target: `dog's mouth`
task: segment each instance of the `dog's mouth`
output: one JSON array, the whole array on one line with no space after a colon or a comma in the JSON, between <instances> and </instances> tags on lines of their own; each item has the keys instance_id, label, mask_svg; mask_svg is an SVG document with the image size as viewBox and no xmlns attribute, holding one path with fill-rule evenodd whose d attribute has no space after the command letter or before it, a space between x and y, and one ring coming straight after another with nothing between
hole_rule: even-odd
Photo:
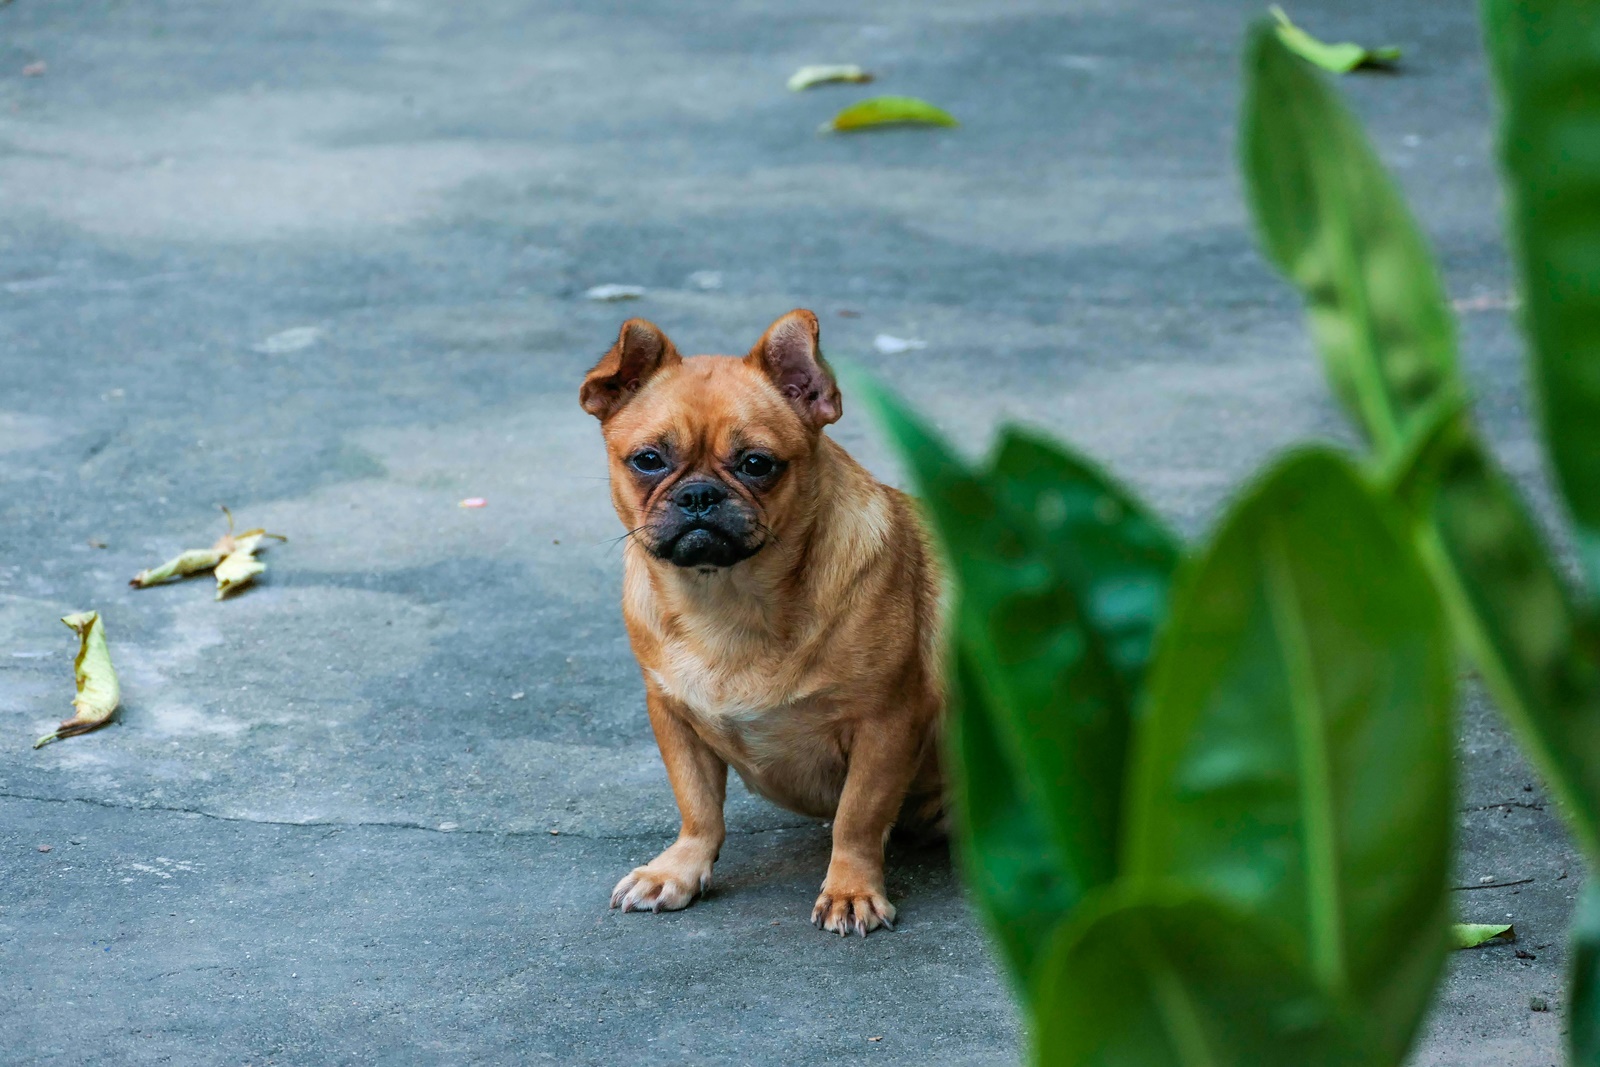
<instances>
[{"instance_id":1,"label":"dog's mouth","mask_svg":"<svg viewBox=\"0 0 1600 1067\"><path fill-rule=\"evenodd\" d=\"M728 567L752 556L762 547L761 543L750 544L724 531L708 525L697 524L688 526L656 544L653 552L656 556L680 567L702 569Z\"/></svg>"}]
</instances>

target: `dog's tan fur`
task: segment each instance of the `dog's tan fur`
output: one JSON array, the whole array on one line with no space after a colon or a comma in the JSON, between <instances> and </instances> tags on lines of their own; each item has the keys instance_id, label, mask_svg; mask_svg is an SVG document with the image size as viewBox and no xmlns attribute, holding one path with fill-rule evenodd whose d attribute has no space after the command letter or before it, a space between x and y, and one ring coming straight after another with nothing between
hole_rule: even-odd
<instances>
[{"instance_id":1,"label":"dog's tan fur","mask_svg":"<svg viewBox=\"0 0 1600 1067\"><path fill-rule=\"evenodd\" d=\"M681 909L706 887L724 838L723 806L728 765L755 791L797 813L833 820L833 855L811 919L829 931L862 933L892 922L896 911L885 895L883 849L893 823L937 819L941 795L937 737L943 709L940 583L935 558L912 500L875 480L822 430L841 414L839 392L818 348L816 317L798 309L774 323L747 357L681 356L658 328L632 319L583 384L583 407L600 418L610 458L613 506L631 535L626 541L623 610L632 648L643 670L649 716L680 809L682 830L670 848L620 881L611 902L625 909ZM763 537L758 551L730 566L694 568L676 565L649 552L648 537L674 487L687 477L716 479L754 516ZM738 454L756 447L786 464L774 484L754 491L731 472ZM676 465L655 484L630 469L629 458L669 441Z\"/></svg>"}]
</instances>

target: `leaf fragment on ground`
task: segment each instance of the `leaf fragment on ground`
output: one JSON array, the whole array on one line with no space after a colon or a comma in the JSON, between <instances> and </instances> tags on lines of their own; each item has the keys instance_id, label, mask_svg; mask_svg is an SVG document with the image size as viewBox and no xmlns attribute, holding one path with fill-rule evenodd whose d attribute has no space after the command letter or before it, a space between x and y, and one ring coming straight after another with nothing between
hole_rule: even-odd
<instances>
[{"instance_id":1,"label":"leaf fragment on ground","mask_svg":"<svg viewBox=\"0 0 1600 1067\"><path fill-rule=\"evenodd\" d=\"M1401 49L1393 45L1371 49L1349 42L1331 44L1321 41L1293 23L1280 6L1274 5L1269 9L1278 22L1277 34L1281 42L1293 52L1317 66L1332 73L1342 74L1363 68L1385 68L1393 66L1401 57Z\"/></svg>"},{"instance_id":2,"label":"leaf fragment on ground","mask_svg":"<svg viewBox=\"0 0 1600 1067\"><path fill-rule=\"evenodd\" d=\"M256 528L235 536L231 532L218 542L218 546L226 549L227 553L215 569L216 590L215 599L219 601L251 582L266 569L265 564L254 558L265 540L270 539L282 542L288 539L282 535L267 533L264 529ZM229 512L230 528L233 516Z\"/></svg>"},{"instance_id":3,"label":"leaf fragment on ground","mask_svg":"<svg viewBox=\"0 0 1600 1067\"><path fill-rule=\"evenodd\" d=\"M622 284L605 284L591 287L583 294L586 299L603 302L611 302L642 298L647 291L643 286Z\"/></svg>"},{"instance_id":4,"label":"leaf fragment on ground","mask_svg":"<svg viewBox=\"0 0 1600 1067\"><path fill-rule=\"evenodd\" d=\"M309 348L320 340L324 332L321 328L313 326L301 326L287 329L274 334L252 346L252 350L258 353L271 355L284 354Z\"/></svg>"},{"instance_id":5,"label":"leaf fragment on ground","mask_svg":"<svg viewBox=\"0 0 1600 1067\"><path fill-rule=\"evenodd\" d=\"M1451 946L1456 949L1468 949L1491 943L1508 943L1516 940L1515 930L1513 924L1474 924L1459 923L1451 925Z\"/></svg>"},{"instance_id":6,"label":"leaf fragment on ground","mask_svg":"<svg viewBox=\"0 0 1600 1067\"><path fill-rule=\"evenodd\" d=\"M487 505L487 499L480 497L471 497L460 500L457 506L464 509L473 509L482 508Z\"/></svg>"},{"instance_id":7,"label":"leaf fragment on ground","mask_svg":"<svg viewBox=\"0 0 1600 1067\"><path fill-rule=\"evenodd\" d=\"M822 132L842 132L888 125L912 124L916 125L959 126L958 121L946 111L918 98L899 96L882 96L861 101L844 109L822 128Z\"/></svg>"},{"instance_id":8,"label":"leaf fragment on ground","mask_svg":"<svg viewBox=\"0 0 1600 1067\"><path fill-rule=\"evenodd\" d=\"M253 580L266 569L265 564L255 558L252 549L241 548L227 555L215 568L214 575L216 582L215 600L221 600Z\"/></svg>"},{"instance_id":9,"label":"leaf fragment on ground","mask_svg":"<svg viewBox=\"0 0 1600 1067\"><path fill-rule=\"evenodd\" d=\"M143 570L129 580L129 584L136 588L144 588L165 582L177 577L184 577L210 570L222 560L224 554L214 548L190 550L184 552L158 567Z\"/></svg>"},{"instance_id":10,"label":"leaf fragment on ground","mask_svg":"<svg viewBox=\"0 0 1600 1067\"><path fill-rule=\"evenodd\" d=\"M856 64L824 64L802 66L788 79L787 88L792 91L802 91L813 86L830 83L866 83L874 80L874 76Z\"/></svg>"},{"instance_id":11,"label":"leaf fragment on ground","mask_svg":"<svg viewBox=\"0 0 1600 1067\"><path fill-rule=\"evenodd\" d=\"M926 348L928 342L918 339L908 339L886 334L880 334L875 337L873 344L876 350L883 354L893 355Z\"/></svg>"},{"instance_id":12,"label":"leaf fragment on ground","mask_svg":"<svg viewBox=\"0 0 1600 1067\"><path fill-rule=\"evenodd\" d=\"M103 622L97 611L87 611L66 616L61 621L79 635L80 647L74 662L76 693L74 701L75 714L72 718L62 721L56 730L38 739L33 747L38 748L53 741L91 731L109 722L120 701L120 686L106 646Z\"/></svg>"}]
</instances>

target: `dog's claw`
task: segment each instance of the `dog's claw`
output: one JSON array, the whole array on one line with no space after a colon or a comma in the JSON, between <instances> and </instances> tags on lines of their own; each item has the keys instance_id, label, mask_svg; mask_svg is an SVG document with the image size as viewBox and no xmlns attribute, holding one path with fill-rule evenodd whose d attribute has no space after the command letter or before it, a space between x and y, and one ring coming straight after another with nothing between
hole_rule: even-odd
<instances>
[{"instance_id":1,"label":"dog's claw","mask_svg":"<svg viewBox=\"0 0 1600 1067\"><path fill-rule=\"evenodd\" d=\"M619 909L624 913L635 911L656 913L680 909L688 905L709 881L709 872L694 869L682 870L674 866L662 864L658 862L634 869L616 885L610 899L612 909Z\"/></svg>"},{"instance_id":2,"label":"dog's claw","mask_svg":"<svg viewBox=\"0 0 1600 1067\"><path fill-rule=\"evenodd\" d=\"M895 907L878 891L868 889L855 892L836 892L824 891L817 899L811 917L813 925L823 930L845 936L852 932L864 937L881 926L892 929Z\"/></svg>"}]
</instances>

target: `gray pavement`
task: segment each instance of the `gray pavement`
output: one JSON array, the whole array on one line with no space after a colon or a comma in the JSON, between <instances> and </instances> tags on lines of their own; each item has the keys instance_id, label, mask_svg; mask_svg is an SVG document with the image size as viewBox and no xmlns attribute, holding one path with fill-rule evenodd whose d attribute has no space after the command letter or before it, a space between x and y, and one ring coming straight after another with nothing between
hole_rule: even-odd
<instances>
[{"instance_id":1,"label":"gray pavement","mask_svg":"<svg viewBox=\"0 0 1600 1067\"><path fill-rule=\"evenodd\" d=\"M15 0L0 12L0 1060L19 1063L621 1062L998 1064L1018 1061L1020 1035L1002 982L942 853L900 852L889 875L899 931L841 942L805 924L827 856L827 830L738 793L713 896L675 916L615 915L604 906L613 881L669 840L674 812L617 612L620 567L596 427L576 406L576 384L629 313L653 317L688 351L743 351L783 310L806 305L822 316L824 347L882 373L973 451L1003 417L1052 427L1112 465L1188 533L1202 530L1235 483L1290 440L1346 435L1310 355L1295 299L1254 252L1231 157L1244 3L584 3L283 0L272 4ZM1323 36L1407 46L1404 73L1343 82L1414 200L1444 262L1488 427L1509 467L1547 502L1524 404L1489 150L1489 103L1471 4L1320 1L1294 11ZM1522 943L1457 955L1417 1063L1540 1065L1559 1061L1564 922L1582 873L1542 789L1480 699L1470 697L1462 726L1461 909L1467 919L1515 918ZM134 592L128 576L220 532L216 503L288 537L258 588L216 605L208 581ZM816 125L866 89L784 90L796 65L845 60L877 70L880 91L926 95L964 120L960 129L821 138ZM117 726L37 751L27 745L69 710L72 639L57 617L90 606L103 612L126 698ZM849 398L837 436L891 481L897 471ZM581 293L604 282L648 286L642 301L596 305ZM926 350L878 356L877 333L926 340ZM695 271L721 272L718 290L691 283Z\"/></svg>"}]
</instances>

